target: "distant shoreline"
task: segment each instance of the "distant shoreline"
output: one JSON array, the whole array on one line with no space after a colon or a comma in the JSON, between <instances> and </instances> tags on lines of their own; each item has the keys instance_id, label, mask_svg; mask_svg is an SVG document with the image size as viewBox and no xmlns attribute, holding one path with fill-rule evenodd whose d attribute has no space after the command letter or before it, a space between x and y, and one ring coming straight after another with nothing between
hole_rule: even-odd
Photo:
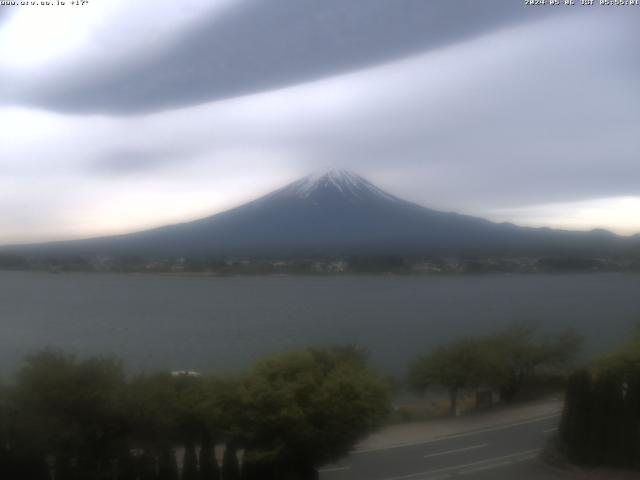
<instances>
[{"instance_id":1,"label":"distant shoreline","mask_svg":"<svg viewBox=\"0 0 640 480\"><path fill-rule=\"evenodd\" d=\"M472 255L452 257L417 255L383 254L295 256L283 257L182 256L174 257L150 256L50 256L0 255L0 270L29 271L38 271L54 273L72 272L123 273L150 274L172 276L209 277L248 276L347 275L371 274L384 275L536 274L563 273L640 272L640 256L631 255L602 257L567 253L563 254L531 256L504 256Z\"/></svg>"},{"instance_id":2,"label":"distant shoreline","mask_svg":"<svg viewBox=\"0 0 640 480\"><path fill-rule=\"evenodd\" d=\"M60 275L78 274L93 275L104 275L130 277L188 278L211 279L238 278L285 278L304 277L331 278L354 277L400 277L404 278L413 277L427 277L431 278L438 277L446 278L457 277L508 276L581 275L617 274L630 275L640 275L640 270L567 270L545 271L518 271L512 272L498 271L476 272L355 272L333 273L314 273L310 272L292 273L245 273L241 272L220 274L208 272L192 272L188 271L174 272L133 271L129 272L117 271L96 271L70 270L54 271L34 269L0 269L0 274L7 273L26 273Z\"/></svg>"}]
</instances>

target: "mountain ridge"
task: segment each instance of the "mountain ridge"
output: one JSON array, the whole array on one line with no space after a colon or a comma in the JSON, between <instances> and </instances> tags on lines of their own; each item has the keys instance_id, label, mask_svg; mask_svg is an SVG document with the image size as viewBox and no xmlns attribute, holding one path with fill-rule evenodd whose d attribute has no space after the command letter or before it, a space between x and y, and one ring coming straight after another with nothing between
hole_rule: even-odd
<instances>
[{"instance_id":1,"label":"mountain ridge","mask_svg":"<svg viewBox=\"0 0 640 480\"><path fill-rule=\"evenodd\" d=\"M148 230L113 236L26 245L5 246L0 250L39 254L187 256L202 255L250 255L262 256L362 254L483 255L515 256L520 255L577 254L605 254L635 248L640 237L622 237L601 229L585 232L519 226L509 223L495 223L485 219L457 213L433 210L402 199L386 192L357 174L342 169L329 169L302 178L257 199L229 210L194 221L163 226Z\"/></svg>"}]
</instances>

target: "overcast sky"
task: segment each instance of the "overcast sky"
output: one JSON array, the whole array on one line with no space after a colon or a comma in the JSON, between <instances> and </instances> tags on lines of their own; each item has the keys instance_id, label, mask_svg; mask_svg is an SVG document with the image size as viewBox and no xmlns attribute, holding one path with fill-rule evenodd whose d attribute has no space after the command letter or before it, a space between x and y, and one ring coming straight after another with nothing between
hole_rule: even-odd
<instances>
[{"instance_id":1,"label":"overcast sky","mask_svg":"<svg viewBox=\"0 0 640 480\"><path fill-rule=\"evenodd\" d=\"M640 7L564 6L525 7L520 0L193 0L91 0L86 6L0 7L0 243L72 238L128 231L201 217L241 204L319 168L330 166L351 169L396 195L429 207L484 216L493 220L579 229L604 227L622 234L640 233Z\"/></svg>"}]
</instances>

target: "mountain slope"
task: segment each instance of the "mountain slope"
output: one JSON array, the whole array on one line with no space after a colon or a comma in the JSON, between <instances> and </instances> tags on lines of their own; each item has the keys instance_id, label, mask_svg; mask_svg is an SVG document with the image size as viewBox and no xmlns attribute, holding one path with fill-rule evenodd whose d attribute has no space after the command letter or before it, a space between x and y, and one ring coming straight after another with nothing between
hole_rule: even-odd
<instances>
[{"instance_id":1,"label":"mountain slope","mask_svg":"<svg viewBox=\"0 0 640 480\"><path fill-rule=\"evenodd\" d=\"M593 254L608 253L627 248L632 241L604 231L574 232L519 227L509 224L497 224L479 218L428 209L390 195L361 177L343 170L333 170L306 177L270 194L234 209L196 221L119 236L17 247L21 251L87 255L159 255L176 256L199 255L310 255L364 253L414 253L436 255L457 255L468 254L491 255Z\"/></svg>"}]
</instances>

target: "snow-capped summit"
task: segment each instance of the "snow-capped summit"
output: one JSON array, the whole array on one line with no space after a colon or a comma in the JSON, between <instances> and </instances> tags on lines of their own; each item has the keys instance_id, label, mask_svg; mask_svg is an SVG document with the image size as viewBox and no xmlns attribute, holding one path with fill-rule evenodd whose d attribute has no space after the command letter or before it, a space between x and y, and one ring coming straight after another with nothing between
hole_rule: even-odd
<instances>
[{"instance_id":1,"label":"snow-capped summit","mask_svg":"<svg viewBox=\"0 0 640 480\"><path fill-rule=\"evenodd\" d=\"M318 171L303 178L287 186L279 192L283 195L306 199L314 197L320 197L330 195L341 197L348 197L363 200L375 197L386 200L397 201L398 199L380 189L362 177L348 170L331 168Z\"/></svg>"}]
</instances>

